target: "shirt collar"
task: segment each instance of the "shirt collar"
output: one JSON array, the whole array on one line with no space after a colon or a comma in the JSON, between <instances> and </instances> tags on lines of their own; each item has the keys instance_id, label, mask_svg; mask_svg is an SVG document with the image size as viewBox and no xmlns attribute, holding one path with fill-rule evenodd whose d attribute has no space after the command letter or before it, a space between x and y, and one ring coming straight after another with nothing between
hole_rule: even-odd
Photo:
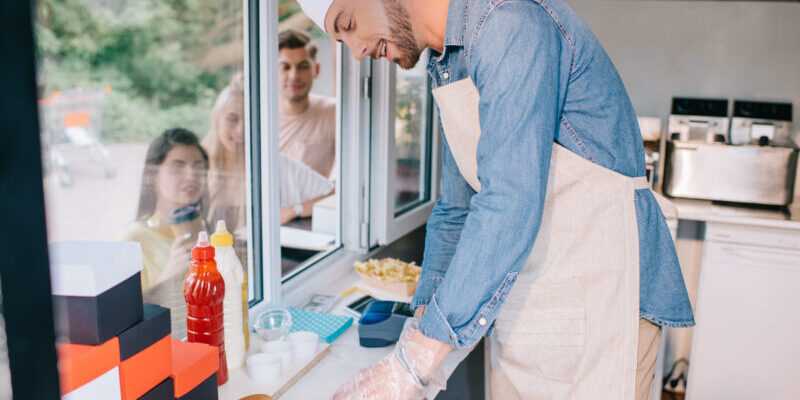
<instances>
[{"instance_id":1,"label":"shirt collar","mask_svg":"<svg viewBox=\"0 0 800 400\"><path fill-rule=\"evenodd\" d=\"M450 0L448 8L448 13L447 17L443 51L440 55L434 50L432 50L432 60L441 61L447 51L447 46L463 46L464 42L464 33L465 33L470 0Z\"/></svg>"},{"instance_id":2,"label":"shirt collar","mask_svg":"<svg viewBox=\"0 0 800 400\"><path fill-rule=\"evenodd\" d=\"M446 29L444 43L445 46L463 46L464 41L463 38L466 27L468 11L469 0L450 0L446 25Z\"/></svg>"}]
</instances>

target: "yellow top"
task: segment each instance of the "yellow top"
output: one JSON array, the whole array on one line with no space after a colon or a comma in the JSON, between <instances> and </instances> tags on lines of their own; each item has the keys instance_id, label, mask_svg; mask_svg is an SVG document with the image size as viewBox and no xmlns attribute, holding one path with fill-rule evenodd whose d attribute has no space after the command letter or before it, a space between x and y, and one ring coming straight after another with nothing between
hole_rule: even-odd
<instances>
[{"instance_id":1,"label":"yellow top","mask_svg":"<svg viewBox=\"0 0 800 400\"><path fill-rule=\"evenodd\" d=\"M142 289L146 290L156 284L156 280L164 270L169 260L170 249L172 244L173 239L166 236L148 227L144 221L135 221L130 224L117 235L117 239L121 241L131 241L140 242L143 255L143 268L141 273Z\"/></svg>"},{"instance_id":2,"label":"yellow top","mask_svg":"<svg viewBox=\"0 0 800 400\"><path fill-rule=\"evenodd\" d=\"M216 227L216 231L210 236L211 245L215 247L223 247L227 246L229 247L233 245L233 235L227 231L225 221L223 220L218 220Z\"/></svg>"}]
</instances>

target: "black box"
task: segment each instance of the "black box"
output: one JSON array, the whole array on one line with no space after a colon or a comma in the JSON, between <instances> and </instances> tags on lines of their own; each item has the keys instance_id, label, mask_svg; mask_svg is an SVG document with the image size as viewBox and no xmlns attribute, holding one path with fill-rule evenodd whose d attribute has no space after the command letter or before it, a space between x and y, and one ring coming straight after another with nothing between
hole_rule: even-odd
<instances>
[{"instance_id":1,"label":"black box","mask_svg":"<svg viewBox=\"0 0 800 400\"><path fill-rule=\"evenodd\" d=\"M218 400L218 396L217 373L215 373L184 395L176 400Z\"/></svg>"},{"instance_id":2,"label":"black box","mask_svg":"<svg viewBox=\"0 0 800 400\"><path fill-rule=\"evenodd\" d=\"M158 385L139 398L138 400L174 400L174 383L172 378L168 378L162 382Z\"/></svg>"},{"instance_id":3,"label":"black box","mask_svg":"<svg viewBox=\"0 0 800 400\"><path fill-rule=\"evenodd\" d=\"M116 336L143 319L143 313L141 283L140 273L138 272L125 280L95 297L69 296L53 296L54 306L56 313L57 332L60 340L65 340L69 343L87 345L99 345Z\"/></svg>"},{"instance_id":4,"label":"black box","mask_svg":"<svg viewBox=\"0 0 800 400\"><path fill-rule=\"evenodd\" d=\"M139 353L170 334L171 330L170 310L153 304L143 303L143 316L142 320L119 334L120 361L123 361Z\"/></svg>"}]
</instances>

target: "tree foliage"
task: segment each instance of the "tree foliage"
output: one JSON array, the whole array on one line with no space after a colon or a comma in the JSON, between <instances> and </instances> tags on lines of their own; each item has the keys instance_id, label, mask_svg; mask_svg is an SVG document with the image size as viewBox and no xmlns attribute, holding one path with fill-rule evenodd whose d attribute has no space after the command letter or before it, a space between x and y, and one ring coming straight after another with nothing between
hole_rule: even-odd
<instances>
[{"instance_id":1,"label":"tree foliage","mask_svg":"<svg viewBox=\"0 0 800 400\"><path fill-rule=\"evenodd\" d=\"M112 93L107 98L102 126L103 140L120 141L142 141L158 135L163 129L176 126L192 129L202 136L207 128L209 109L215 95L224 86L235 71L241 69L242 51L232 59L209 67L209 59L214 59L216 49L232 45L242 46L242 0L37 0L36 38L41 81L47 93L82 88L111 87Z\"/></svg>"}]
</instances>

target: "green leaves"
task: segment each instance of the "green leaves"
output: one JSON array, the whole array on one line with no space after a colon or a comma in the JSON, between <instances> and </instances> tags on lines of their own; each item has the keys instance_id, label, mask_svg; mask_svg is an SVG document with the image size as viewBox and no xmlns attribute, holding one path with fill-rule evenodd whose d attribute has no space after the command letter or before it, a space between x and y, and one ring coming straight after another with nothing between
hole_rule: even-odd
<instances>
[{"instance_id":1,"label":"green leaves","mask_svg":"<svg viewBox=\"0 0 800 400\"><path fill-rule=\"evenodd\" d=\"M103 141L146 141L168 128L179 126L194 130L201 137L206 131L212 102L217 93L228 81L231 74L242 69L243 55L215 64L213 70L200 61L217 48L243 38L242 1L235 0L37 0L36 38L40 69L40 77L47 93L82 88L112 87L112 94L107 96L102 127Z\"/></svg>"}]
</instances>

